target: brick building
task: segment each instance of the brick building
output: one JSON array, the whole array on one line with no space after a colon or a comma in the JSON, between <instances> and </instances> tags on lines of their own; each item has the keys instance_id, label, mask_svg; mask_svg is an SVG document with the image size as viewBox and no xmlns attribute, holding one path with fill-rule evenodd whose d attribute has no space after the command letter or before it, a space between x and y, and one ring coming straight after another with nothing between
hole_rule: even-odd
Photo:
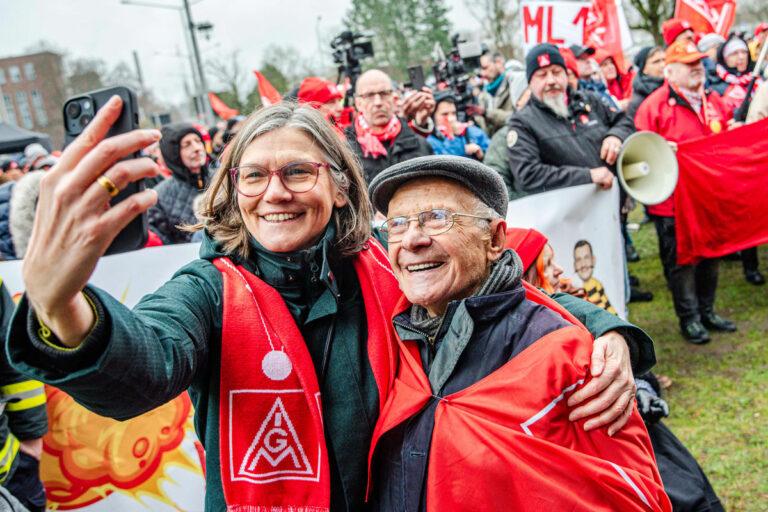
<instances>
[{"instance_id":1,"label":"brick building","mask_svg":"<svg viewBox=\"0 0 768 512\"><path fill-rule=\"evenodd\" d=\"M0 106L3 110L2 117L5 121L23 128L48 134L51 138L55 150L62 147L64 135L62 108L66 96L61 55L48 51L37 53L0 59L0 90L3 94L0 98Z\"/></svg>"}]
</instances>

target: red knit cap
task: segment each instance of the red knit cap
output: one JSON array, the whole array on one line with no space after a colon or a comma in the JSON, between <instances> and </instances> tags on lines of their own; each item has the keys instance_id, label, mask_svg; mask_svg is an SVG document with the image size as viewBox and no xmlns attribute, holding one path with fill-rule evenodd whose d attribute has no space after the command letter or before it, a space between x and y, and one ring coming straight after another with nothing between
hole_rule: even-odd
<instances>
[{"instance_id":1,"label":"red knit cap","mask_svg":"<svg viewBox=\"0 0 768 512\"><path fill-rule=\"evenodd\" d=\"M673 18L666 21L662 25L662 34L666 45L671 45L680 34L687 30L694 30L687 20Z\"/></svg>"},{"instance_id":2,"label":"red knit cap","mask_svg":"<svg viewBox=\"0 0 768 512\"><path fill-rule=\"evenodd\" d=\"M570 48L560 47L559 50L565 61L566 69L570 70L578 77L579 75L578 64L575 56L573 52Z\"/></svg>"},{"instance_id":3,"label":"red knit cap","mask_svg":"<svg viewBox=\"0 0 768 512\"><path fill-rule=\"evenodd\" d=\"M319 77L306 77L301 84L298 93L297 98L300 103L311 103L317 105L321 105L331 101L341 99L343 96L334 83Z\"/></svg>"},{"instance_id":4,"label":"red knit cap","mask_svg":"<svg viewBox=\"0 0 768 512\"><path fill-rule=\"evenodd\" d=\"M506 240L505 247L515 250L519 256L522 262L524 271L527 271L536 261L539 255L548 241L548 240L543 234L536 230L531 228L507 228L506 233Z\"/></svg>"}]
</instances>

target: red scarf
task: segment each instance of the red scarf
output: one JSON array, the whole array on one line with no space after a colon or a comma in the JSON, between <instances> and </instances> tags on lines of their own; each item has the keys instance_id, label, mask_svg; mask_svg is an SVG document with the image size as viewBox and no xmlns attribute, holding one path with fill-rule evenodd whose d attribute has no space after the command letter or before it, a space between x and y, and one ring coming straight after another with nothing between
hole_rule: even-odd
<instances>
[{"instance_id":1,"label":"red scarf","mask_svg":"<svg viewBox=\"0 0 768 512\"><path fill-rule=\"evenodd\" d=\"M227 258L219 258L213 261L223 278L223 317L221 347L220 408L220 461L222 484L227 510L233 512L323 512L329 510L330 500L329 466L324 435L320 389L314 366L301 334L279 293L242 267L236 266ZM394 376L395 341L390 322L391 312L400 293L384 252L378 242L371 240L354 260L365 306L368 331L368 355L379 392L381 409Z\"/></svg>"},{"instance_id":2,"label":"red scarf","mask_svg":"<svg viewBox=\"0 0 768 512\"><path fill-rule=\"evenodd\" d=\"M361 113L355 118L355 128L357 140L361 147L363 152L363 156L367 158L372 157L375 159L380 157L387 156L387 150L382 143L392 141L400 132L402 127L398 116L393 116L380 134L375 132L374 134Z\"/></svg>"}]
</instances>

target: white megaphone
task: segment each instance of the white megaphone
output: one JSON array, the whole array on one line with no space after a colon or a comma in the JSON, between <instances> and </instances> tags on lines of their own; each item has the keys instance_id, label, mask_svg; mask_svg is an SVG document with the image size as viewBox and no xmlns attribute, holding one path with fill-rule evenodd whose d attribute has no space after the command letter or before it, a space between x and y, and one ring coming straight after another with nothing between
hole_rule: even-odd
<instances>
[{"instance_id":1,"label":"white megaphone","mask_svg":"<svg viewBox=\"0 0 768 512\"><path fill-rule=\"evenodd\" d=\"M670 197L674 191L678 180L678 164L676 155L666 140L656 133L648 131L641 131L633 134L625 140L616 163L620 184L631 197L640 202L647 205L653 205L661 203Z\"/></svg>"}]
</instances>

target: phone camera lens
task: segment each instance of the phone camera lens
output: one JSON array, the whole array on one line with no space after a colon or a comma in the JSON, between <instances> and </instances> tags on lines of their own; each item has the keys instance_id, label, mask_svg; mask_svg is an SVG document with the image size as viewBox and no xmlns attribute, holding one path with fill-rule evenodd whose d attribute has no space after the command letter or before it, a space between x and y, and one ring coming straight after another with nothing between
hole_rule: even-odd
<instances>
[{"instance_id":1,"label":"phone camera lens","mask_svg":"<svg viewBox=\"0 0 768 512\"><path fill-rule=\"evenodd\" d=\"M84 128L87 124L91 121L92 117L88 115L83 115L79 120L79 122L80 126Z\"/></svg>"},{"instance_id":2,"label":"phone camera lens","mask_svg":"<svg viewBox=\"0 0 768 512\"><path fill-rule=\"evenodd\" d=\"M71 102L67 105L66 110L67 116L70 118L75 118L79 116L82 110L79 103L75 102Z\"/></svg>"}]
</instances>

